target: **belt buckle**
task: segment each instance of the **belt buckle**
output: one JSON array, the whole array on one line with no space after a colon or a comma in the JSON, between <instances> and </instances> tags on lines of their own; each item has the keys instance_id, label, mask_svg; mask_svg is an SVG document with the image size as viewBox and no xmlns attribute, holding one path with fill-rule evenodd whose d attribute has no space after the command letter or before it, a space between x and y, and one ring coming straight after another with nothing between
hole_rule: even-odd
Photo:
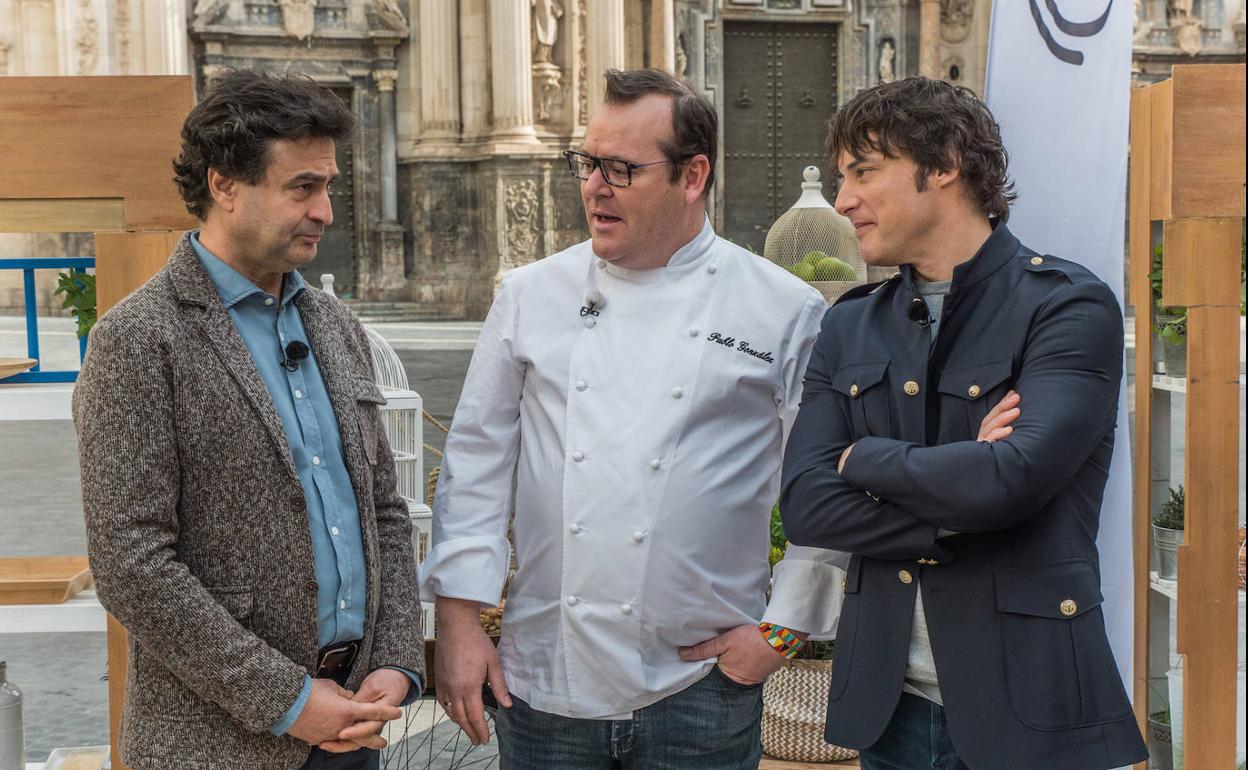
<instances>
[{"instance_id":1,"label":"belt buckle","mask_svg":"<svg viewBox=\"0 0 1248 770\"><path fill-rule=\"evenodd\" d=\"M316 678L334 678L352 663L358 648L358 642L351 641L330 647L321 654L317 669Z\"/></svg>"}]
</instances>

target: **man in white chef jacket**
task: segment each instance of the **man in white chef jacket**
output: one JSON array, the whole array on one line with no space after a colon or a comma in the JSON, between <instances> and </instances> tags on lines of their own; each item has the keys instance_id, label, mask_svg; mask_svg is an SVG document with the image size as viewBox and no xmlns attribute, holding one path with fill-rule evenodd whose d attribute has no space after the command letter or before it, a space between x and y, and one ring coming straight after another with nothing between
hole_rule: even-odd
<instances>
[{"instance_id":1,"label":"man in white chef jacket","mask_svg":"<svg viewBox=\"0 0 1248 770\"><path fill-rule=\"evenodd\" d=\"M717 119L712 105L666 71L608 72L605 103L591 119L582 149L564 154L578 179L592 239L505 275L479 339L450 431L434 508L433 547L420 569L421 595L437 595L438 650L435 688L446 711L477 743L489 739L481 708L484 683L502 706L496 718L503 770L610 768L757 770L762 681L810 634L829 635L839 606L839 553L795 547L776 569L771 602L767 604L769 512L777 497L783 444L798 407L802 376L826 306L820 294L786 271L716 236L704 211L716 153ZM508 570L508 524L512 524L517 561L497 652L478 623L480 607L497 605Z\"/></svg>"}]
</instances>

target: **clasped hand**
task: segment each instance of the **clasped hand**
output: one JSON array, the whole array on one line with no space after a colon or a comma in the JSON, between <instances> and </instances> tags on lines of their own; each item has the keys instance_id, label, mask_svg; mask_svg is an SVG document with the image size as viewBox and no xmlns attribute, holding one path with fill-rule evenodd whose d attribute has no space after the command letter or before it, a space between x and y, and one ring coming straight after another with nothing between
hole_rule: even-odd
<instances>
[{"instance_id":1,"label":"clasped hand","mask_svg":"<svg viewBox=\"0 0 1248 770\"><path fill-rule=\"evenodd\" d=\"M403 672L392 669L377 669L365 678L358 691L353 693L329 679L314 679L308 701L288 734L328 752L341 753L363 748L381 750L388 743L379 735L386 722L398 718L402 713L397 706L406 698L411 681Z\"/></svg>"}]
</instances>

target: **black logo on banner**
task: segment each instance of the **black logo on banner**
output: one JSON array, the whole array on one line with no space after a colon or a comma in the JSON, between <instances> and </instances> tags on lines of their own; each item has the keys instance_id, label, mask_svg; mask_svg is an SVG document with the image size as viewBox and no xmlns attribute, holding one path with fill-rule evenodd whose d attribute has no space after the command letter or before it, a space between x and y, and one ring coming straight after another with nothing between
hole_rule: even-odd
<instances>
[{"instance_id":1,"label":"black logo on banner","mask_svg":"<svg viewBox=\"0 0 1248 770\"><path fill-rule=\"evenodd\" d=\"M1044 0L1058 30L1069 36L1086 38L1094 36L1103 30L1108 19L1112 6L1113 0L1109 0L1103 13L1096 19L1086 22L1073 22L1066 19L1061 13L1055 0ZM1082 65L1084 60L1084 53L1062 46L1057 42L1042 16L1036 0L1029 0L1031 13L1041 36L1049 50L1060 61L1077 66Z\"/></svg>"}]
</instances>

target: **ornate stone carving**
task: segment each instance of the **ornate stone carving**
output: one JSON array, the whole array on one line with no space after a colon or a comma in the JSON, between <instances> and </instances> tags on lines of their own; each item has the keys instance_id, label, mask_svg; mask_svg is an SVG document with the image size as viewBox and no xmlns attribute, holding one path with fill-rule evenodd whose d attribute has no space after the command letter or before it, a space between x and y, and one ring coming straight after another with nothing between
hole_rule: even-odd
<instances>
[{"instance_id":1,"label":"ornate stone carving","mask_svg":"<svg viewBox=\"0 0 1248 770\"><path fill-rule=\"evenodd\" d=\"M8 74L8 53L10 49L10 46L2 40L0 40L0 76Z\"/></svg>"},{"instance_id":2,"label":"ornate stone carving","mask_svg":"<svg viewBox=\"0 0 1248 770\"><path fill-rule=\"evenodd\" d=\"M559 29L559 20L563 18L564 12L563 6L556 0L530 0L532 9L533 53L533 60L535 64L551 63L553 49L557 41Z\"/></svg>"},{"instance_id":3,"label":"ornate stone carving","mask_svg":"<svg viewBox=\"0 0 1248 770\"><path fill-rule=\"evenodd\" d=\"M540 122L549 122L552 118L562 92L562 72L558 66L549 62L542 62L533 64L533 82L534 88L536 120Z\"/></svg>"},{"instance_id":4,"label":"ornate stone carving","mask_svg":"<svg viewBox=\"0 0 1248 770\"><path fill-rule=\"evenodd\" d=\"M283 32L288 35L300 40L310 37L315 30L315 11L317 0L278 0L281 11Z\"/></svg>"},{"instance_id":5,"label":"ornate stone carving","mask_svg":"<svg viewBox=\"0 0 1248 770\"><path fill-rule=\"evenodd\" d=\"M369 0L365 10L371 28L398 32L406 35L409 29L406 18L401 8L396 0Z\"/></svg>"},{"instance_id":6,"label":"ornate stone carving","mask_svg":"<svg viewBox=\"0 0 1248 770\"><path fill-rule=\"evenodd\" d=\"M942 38L948 42L961 42L969 36L972 24L974 8L974 0L940 0L940 11L941 33Z\"/></svg>"},{"instance_id":7,"label":"ornate stone carving","mask_svg":"<svg viewBox=\"0 0 1248 770\"><path fill-rule=\"evenodd\" d=\"M510 254L514 258L533 259L537 256L536 249L540 235L538 224L539 203L538 196L538 184L536 180L528 179L513 182L506 187L505 194L506 222L506 236Z\"/></svg>"},{"instance_id":8,"label":"ornate stone carving","mask_svg":"<svg viewBox=\"0 0 1248 770\"><path fill-rule=\"evenodd\" d=\"M392 92L395 88L398 76L398 71L394 69L379 69L372 72L373 78L379 92Z\"/></svg>"},{"instance_id":9,"label":"ornate stone carving","mask_svg":"<svg viewBox=\"0 0 1248 770\"><path fill-rule=\"evenodd\" d=\"M894 44L891 38L884 38L880 43L878 68L879 82L884 83L894 82L895 78L894 64L896 52Z\"/></svg>"},{"instance_id":10,"label":"ornate stone carving","mask_svg":"<svg viewBox=\"0 0 1248 770\"><path fill-rule=\"evenodd\" d=\"M230 4L230 0L197 0L193 12L193 26L198 27L210 26L217 23L225 16Z\"/></svg>"},{"instance_id":11,"label":"ornate stone carving","mask_svg":"<svg viewBox=\"0 0 1248 770\"><path fill-rule=\"evenodd\" d=\"M578 85L577 102L577 125L583 126L588 124L588 66L587 43L586 0L577 0L578 42L577 65L577 81Z\"/></svg>"},{"instance_id":12,"label":"ornate stone carving","mask_svg":"<svg viewBox=\"0 0 1248 770\"><path fill-rule=\"evenodd\" d=\"M130 73L130 9L129 0L115 0L115 34L118 63L118 73L124 75Z\"/></svg>"},{"instance_id":13,"label":"ornate stone carving","mask_svg":"<svg viewBox=\"0 0 1248 770\"><path fill-rule=\"evenodd\" d=\"M78 13L75 25L74 47L77 53L77 74L84 75L95 74L98 66L99 58L98 23L95 18L91 0L78 0Z\"/></svg>"},{"instance_id":14,"label":"ornate stone carving","mask_svg":"<svg viewBox=\"0 0 1248 770\"><path fill-rule=\"evenodd\" d=\"M1203 41L1202 26L1199 20L1194 18L1188 18L1185 22L1177 26L1174 32L1175 45L1184 53L1193 57L1199 54L1203 48Z\"/></svg>"},{"instance_id":15,"label":"ornate stone carving","mask_svg":"<svg viewBox=\"0 0 1248 770\"><path fill-rule=\"evenodd\" d=\"M679 77L688 79L688 61L687 44L684 32L680 32L677 37L675 48L675 72Z\"/></svg>"}]
</instances>

